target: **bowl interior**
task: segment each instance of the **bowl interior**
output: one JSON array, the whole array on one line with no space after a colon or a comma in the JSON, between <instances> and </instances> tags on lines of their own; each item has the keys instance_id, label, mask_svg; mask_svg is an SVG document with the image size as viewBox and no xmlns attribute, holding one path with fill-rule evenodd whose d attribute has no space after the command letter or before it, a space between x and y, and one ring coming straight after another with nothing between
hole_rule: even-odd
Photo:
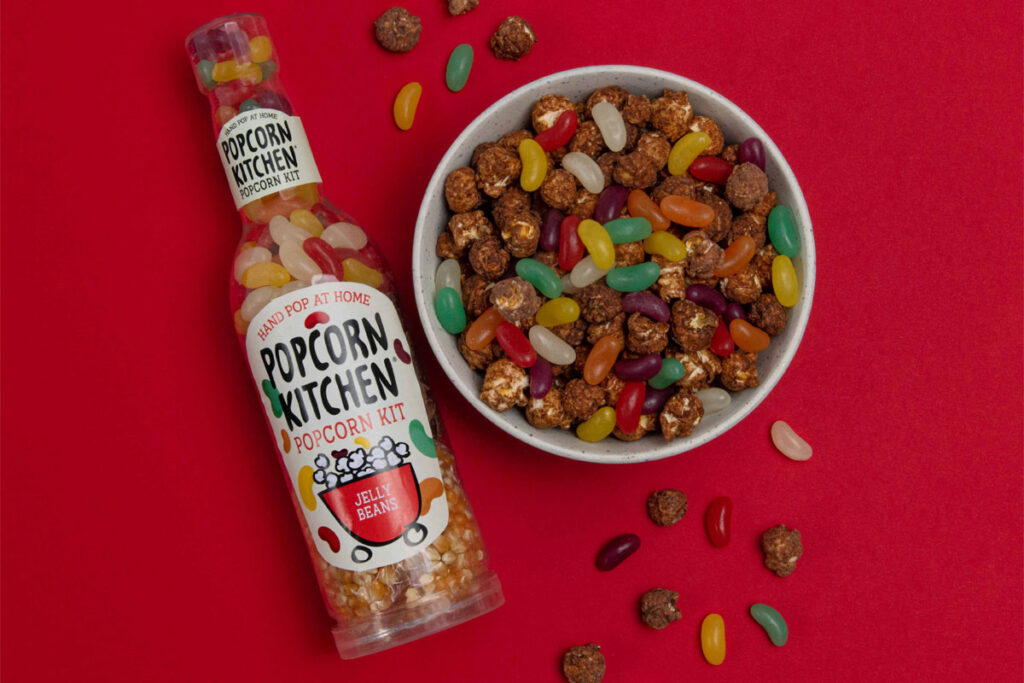
<instances>
[{"instance_id":1,"label":"bowl interior","mask_svg":"<svg viewBox=\"0 0 1024 683\"><path fill-rule=\"evenodd\" d=\"M700 84L667 72L641 67L616 65L589 67L560 72L521 87L489 107L460 134L440 162L429 184L418 217L414 240L413 269L416 304L430 344L441 365L464 397L488 420L527 444L569 458L594 462L617 463L648 461L684 452L717 437L750 413L776 384L795 353L807 323L814 289L815 255L812 228L804 198L796 180L777 146L749 116L722 96ZM695 113L708 116L718 123L728 145L757 136L764 143L768 180L780 203L792 207L802 239L801 252L794 260L800 286L800 301L790 310L787 326L766 351L757 354L760 386L732 394L732 402L726 410L706 416L689 437L666 442L657 434L630 443L610 437L598 443L583 443L572 430L538 429L528 423L521 409L496 413L478 399L483 375L469 368L458 350L455 337L442 329L433 311L434 273L441 260L435 254L436 237L445 229L450 215L444 197L444 180L453 169L469 165L474 148L481 143L494 141L510 130L530 127L532 104L544 94L562 94L576 100L605 85L619 85L633 93L657 97L664 88L687 91Z\"/></svg>"}]
</instances>

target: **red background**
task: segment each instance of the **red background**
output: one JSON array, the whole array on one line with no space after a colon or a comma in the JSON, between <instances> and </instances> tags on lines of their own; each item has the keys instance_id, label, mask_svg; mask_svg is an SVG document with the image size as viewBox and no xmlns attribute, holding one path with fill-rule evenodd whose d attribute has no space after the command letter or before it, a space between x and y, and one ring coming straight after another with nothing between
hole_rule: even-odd
<instances>
[{"instance_id":1,"label":"red background","mask_svg":"<svg viewBox=\"0 0 1024 683\"><path fill-rule=\"evenodd\" d=\"M3 679L8 680L288 680L557 681L560 652L572 644L598 642L608 658L607 681L718 680L1014 680L1022 672L1022 74L1021 3L747 3L486 1L466 17L449 18L441 0L408 0L425 25L420 45L409 55L386 54L373 43L369 24L389 2L256 3L247 7L219 0L182 0L171 3L4 3L2 32L3 550ZM231 325L224 283L239 231L210 132L206 102L196 89L182 46L187 32L209 19L241 8L264 12L283 59L282 77L309 133L329 197L374 229L397 273L408 273L414 215L434 166L458 131L498 96L549 72L588 64L633 63L665 68L709 85L742 106L774 137L803 185L816 231L819 271L813 314L800 353L775 391L747 420L711 444L668 461L622 467L574 463L524 447L478 418L422 353L508 601L500 610L461 627L363 661L338 661L313 576ZM761 567L757 536L780 521L803 531L806 551L794 576L781 580ZM531 20L541 41L521 63L498 62L484 46L491 31L511 11ZM662 632L646 630L635 616L638 595L654 585L679 590L683 619ZM691 511L676 528L654 528L643 512L647 492L670 485L687 491ZM717 494L735 499L733 543L713 550L700 527L705 506ZM603 540L628 530L643 536L641 552L611 574L595 572L592 557ZM729 656L718 670L703 663L698 646L699 622L711 610L725 616ZM773 451L767 429L782 417L816 447L812 461L794 464ZM471 42L478 53L469 86L457 95L443 89L444 60L458 42ZM390 121L391 100L401 85L417 78L425 87L414 130L401 134ZM757 600L777 606L791 624L791 643L775 649L745 612ZM404 313L423 346L408 282L403 282Z\"/></svg>"}]
</instances>

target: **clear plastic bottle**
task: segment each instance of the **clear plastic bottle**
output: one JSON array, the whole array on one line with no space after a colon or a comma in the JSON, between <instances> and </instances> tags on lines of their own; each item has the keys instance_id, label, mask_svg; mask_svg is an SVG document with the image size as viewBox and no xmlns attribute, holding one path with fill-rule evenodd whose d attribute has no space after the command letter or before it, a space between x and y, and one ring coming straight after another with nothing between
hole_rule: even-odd
<instances>
[{"instance_id":1,"label":"clear plastic bottle","mask_svg":"<svg viewBox=\"0 0 1024 683\"><path fill-rule=\"evenodd\" d=\"M215 20L194 31L185 43L201 92L209 97L219 153L242 221L242 235L232 266L229 298L235 326L253 374L328 611L338 623L332 632L341 657L353 658L398 645L474 618L503 603L499 580L491 570L476 521L460 483L439 415L419 378L397 309L393 275L361 226L320 196L320 178L304 130L281 86L279 61L262 16L242 13Z\"/></svg>"}]
</instances>

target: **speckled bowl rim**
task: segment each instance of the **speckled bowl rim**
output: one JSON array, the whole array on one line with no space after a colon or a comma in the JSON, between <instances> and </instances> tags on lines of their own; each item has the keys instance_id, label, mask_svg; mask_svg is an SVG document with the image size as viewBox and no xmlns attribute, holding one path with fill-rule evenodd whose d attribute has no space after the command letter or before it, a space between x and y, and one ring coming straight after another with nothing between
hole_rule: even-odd
<instances>
[{"instance_id":1,"label":"speckled bowl rim","mask_svg":"<svg viewBox=\"0 0 1024 683\"><path fill-rule=\"evenodd\" d=\"M809 318L815 285L816 261L812 224L800 185L777 145L751 117L726 98L702 84L666 71L632 65L603 65L560 71L522 86L488 107L459 134L439 163L427 187L417 218L413 243L413 285L417 308L429 343L441 367L467 401L492 424L526 444L563 457L587 462L620 464L651 461L678 455L708 443L735 426L756 408L778 383L799 347ZM440 204L441 227L443 231L448 214L443 187L449 171L468 164L476 143L469 144L494 119L506 120L502 132L529 126L529 106L543 94L567 92L576 82L593 80L600 85L587 84L586 91L617 83L630 90L630 79L648 79L659 82L658 87L687 91L696 113L708 113L709 109L726 109L735 121L722 129L743 128L746 135L759 137L763 141L771 187L794 212L801 239L801 252L794 260L800 284L800 300L790 311L786 330L773 340L771 367L763 374L760 356L758 364L760 385L735 394L728 409L706 417L690 436L666 442L657 434L629 443L611 437L593 444L578 439L572 430L538 429L528 423L521 408L498 413L479 401L482 374L470 369L458 352L456 338L442 329L433 312L434 273L440 261L434 253L439 224L430 217ZM523 105L525 116L511 116L510 108ZM786 337L780 354L777 344L782 336ZM726 132L726 140L738 139Z\"/></svg>"}]
</instances>

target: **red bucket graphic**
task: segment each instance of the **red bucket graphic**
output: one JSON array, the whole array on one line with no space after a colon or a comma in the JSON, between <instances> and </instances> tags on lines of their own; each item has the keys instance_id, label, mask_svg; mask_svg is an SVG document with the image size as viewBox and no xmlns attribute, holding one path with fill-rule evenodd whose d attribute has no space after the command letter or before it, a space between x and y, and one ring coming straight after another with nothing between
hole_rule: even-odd
<instances>
[{"instance_id":1,"label":"red bucket graphic","mask_svg":"<svg viewBox=\"0 0 1024 683\"><path fill-rule=\"evenodd\" d=\"M396 468L377 473L318 494L342 527L358 540L369 545L378 546L387 544L399 538L418 518L421 504L419 486L413 467L409 464L404 464Z\"/></svg>"}]
</instances>

